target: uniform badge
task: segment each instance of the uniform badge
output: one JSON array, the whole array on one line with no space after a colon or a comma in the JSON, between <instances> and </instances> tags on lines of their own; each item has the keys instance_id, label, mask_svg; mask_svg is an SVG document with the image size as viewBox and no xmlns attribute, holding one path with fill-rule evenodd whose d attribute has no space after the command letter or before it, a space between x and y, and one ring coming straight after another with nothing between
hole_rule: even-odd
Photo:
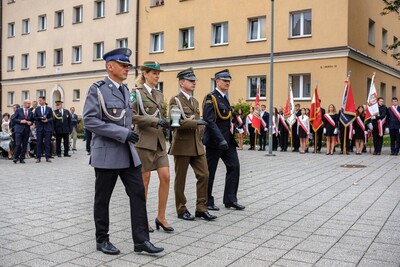
<instances>
[{"instance_id":1,"label":"uniform badge","mask_svg":"<svg viewBox=\"0 0 400 267\"><path fill-rule=\"evenodd\" d=\"M150 108L148 107L146 107L145 110L147 112L149 112Z\"/></svg>"},{"instance_id":2,"label":"uniform badge","mask_svg":"<svg viewBox=\"0 0 400 267\"><path fill-rule=\"evenodd\" d=\"M115 109L112 109L113 116L114 115L118 114L117 113L117 109L113 108Z\"/></svg>"},{"instance_id":3,"label":"uniform badge","mask_svg":"<svg viewBox=\"0 0 400 267\"><path fill-rule=\"evenodd\" d=\"M130 97L131 102L134 102L136 99L136 93L135 92L131 92Z\"/></svg>"}]
</instances>

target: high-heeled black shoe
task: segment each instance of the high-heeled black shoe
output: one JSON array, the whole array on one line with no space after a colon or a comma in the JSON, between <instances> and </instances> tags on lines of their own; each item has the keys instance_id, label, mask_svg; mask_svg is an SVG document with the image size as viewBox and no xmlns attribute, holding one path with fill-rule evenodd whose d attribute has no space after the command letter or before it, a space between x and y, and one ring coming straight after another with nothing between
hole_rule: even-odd
<instances>
[{"instance_id":1,"label":"high-heeled black shoe","mask_svg":"<svg viewBox=\"0 0 400 267\"><path fill-rule=\"evenodd\" d=\"M174 228L170 227L172 226L166 227L157 219L159 218L156 218L155 221L156 229L159 230L161 225L161 229L162 227L164 231L169 232L173 232L174 230Z\"/></svg>"}]
</instances>

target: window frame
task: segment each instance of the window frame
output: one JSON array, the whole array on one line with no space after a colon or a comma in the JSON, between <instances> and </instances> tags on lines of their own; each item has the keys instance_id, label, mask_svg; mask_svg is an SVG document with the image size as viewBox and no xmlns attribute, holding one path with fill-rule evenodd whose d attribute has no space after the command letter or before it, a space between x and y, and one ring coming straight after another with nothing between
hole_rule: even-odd
<instances>
[{"instance_id":1,"label":"window frame","mask_svg":"<svg viewBox=\"0 0 400 267\"><path fill-rule=\"evenodd\" d=\"M14 55L12 56L8 56L7 59L7 71L15 71L15 57Z\"/></svg>"},{"instance_id":2,"label":"window frame","mask_svg":"<svg viewBox=\"0 0 400 267\"><path fill-rule=\"evenodd\" d=\"M7 94L7 106L9 107L14 105L15 103L15 91L8 91Z\"/></svg>"},{"instance_id":3,"label":"window frame","mask_svg":"<svg viewBox=\"0 0 400 267\"><path fill-rule=\"evenodd\" d=\"M105 0L95 0L94 3L94 19L98 19L106 17L105 16Z\"/></svg>"},{"instance_id":4,"label":"window frame","mask_svg":"<svg viewBox=\"0 0 400 267\"><path fill-rule=\"evenodd\" d=\"M266 16L259 16L261 17L256 17L248 18L248 41L251 42L263 41L267 40L266 37ZM253 22L254 22L257 21L258 28L257 31L257 38L252 39L253 27ZM262 37L262 29L264 26L264 37Z\"/></svg>"},{"instance_id":5,"label":"window frame","mask_svg":"<svg viewBox=\"0 0 400 267\"><path fill-rule=\"evenodd\" d=\"M116 39L116 48L128 48L128 38L118 38L120 39Z\"/></svg>"},{"instance_id":6,"label":"window frame","mask_svg":"<svg viewBox=\"0 0 400 267\"><path fill-rule=\"evenodd\" d=\"M164 4L164 0L150 0L150 7L163 6Z\"/></svg>"},{"instance_id":7,"label":"window frame","mask_svg":"<svg viewBox=\"0 0 400 267\"><path fill-rule=\"evenodd\" d=\"M247 77L247 100L251 100L255 101L256 99L256 94L257 84L259 83L261 88L260 89L260 100L266 100L267 86L267 76L265 75L253 75ZM255 81L255 88L253 88L253 87ZM254 96L252 96L253 90L254 92ZM254 83L253 80L253 79L255 79ZM265 80L263 83L262 80Z\"/></svg>"},{"instance_id":8,"label":"window frame","mask_svg":"<svg viewBox=\"0 0 400 267\"><path fill-rule=\"evenodd\" d=\"M15 22L11 22L9 23L8 24L7 37L10 38L11 38L15 37L16 33L15 24Z\"/></svg>"},{"instance_id":9,"label":"window frame","mask_svg":"<svg viewBox=\"0 0 400 267\"><path fill-rule=\"evenodd\" d=\"M312 9L306 9L308 10L294 11L289 13L290 16L289 21L290 19L290 24L289 37L292 38L304 38L311 37L312 35ZM294 16L296 15L300 15L300 19L299 17L300 23L299 35L294 35L294 31L295 27L294 22ZM310 33L305 33L305 24L305 14L306 14L309 13L310 15Z\"/></svg>"},{"instance_id":10,"label":"window frame","mask_svg":"<svg viewBox=\"0 0 400 267\"><path fill-rule=\"evenodd\" d=\"M375 21L374 21L371 19L369 19L368 30L368 44L373 45L371 46L375 46Z\"/></svg>"},{"instance_id":11,"label":"window frame","mask_svg":"<svg viewBox=\"0 0 400 267\"><path fill-rule=\"evenodd\" d=\"M23 53L25 54L21 54L21 70L27 70L29 69L30 61L29 57L29 53Z\"/></svg>"},{"instance_id":12,"label":"window frame","mask_svg":"<svg viewBox=\"0 0 400 267\"><path fill-rule=\"evenodd\" d=\"M104 41L100 41L102 42L95 42L93 45L93 60L102 60L102 56L104 55Z\"/></svg>"},{"instance_id":13,"label":"window frame","mask_svg":"<svg viewBox=\"0 0 400 267\"><path fill-rule=\"evenodd\" d=\"M47 15L45 14L41 15L39 15L38 18L38 31L43 31L47 30Z\"/></svg>"},{"instance_id":14,"label":"window frame","mask_svg":"<svg viewBox=\"0 0 400 267\"><path fill-rule=\"evenodd\" d=\"M164 51L164 32L158 32L156 33L152 33L151 36L151 41L150 52L153 53L163 53ZM158 37L158 44L157 41L157 37ZM156 46L157 44L157 48Z\"/></svg>"},{"instance_id":15,"label":"window frame","mask_svg":"<svg viewBox=\"0 0 400 267\"><path fill-rule=\"evenodd\" d=\"M54 49L54 63L53 61L54 66L62 66L63 64L63 49L61 48L57 48L59 49Z\"/></svg>"},{"instance_id":16,"label":"window frame","mask_svg":"<svg viewBox=\"0 0 400 267\"><path fill-rule=\"evenodd\" d=\"M73 101L80 101L80 89L73 89Z\"/></svg>"},{"instance_id":17,"label":"window frame","mask_svg":"<svg viewBox=\"0 0 400 267\"><path fill-rule=\"evenodd\" d=\"M194 49L194 41L195 43L194 37L195 39L194 27L186 27L188 28L183 28L179 29L179 49L182 50ZM184 42L185 37L184 34L188 35L187 36L187 42ZM185 46L186 43L186 48Z\"/></svg>"},{"instance_id":18,"label":"window frame","mask_svg":"<svg viewBox=\"0 0 400 267\"><path fill-rule=\"evenodd\" d=\"M42 68L46 67L46 51L41 51L37 52L37 68ZM42 63L44 64L41 64Z\"/></svg>"},{"instance_id":19,"label":"window frame","mask_svg":"<svg viewBox=\"0 0 400 267\"><path fill-rule=\"evenodd\" d=\"M311 73L300 73L296 74L289 74L289 80L292 81L292 88L294 96L293 95L294 100L301 101L305 100L306 101L312 100L311 99ZM304 96L305 94L305 90L307 90L307 88L304 88L304 82L305 84L304 78L305 76L309 76L309 82L308 86L309 86L308 90L309 92L309 96ZM293 77L297 77L298 75L299 79L299 86L298 93L299 91L299 96L295 96L295 92L297 92L295 85L293 81Z\"/></svg>"},{"instance_id":20,"label":"window frame","mask_svg":"<svg viewBox=\"0 0 400 267\"><path fill-rule=\"evenodd\" d=\"M57 10L59 11L55 11L55 15L54 20L55 18L54 24L54 28L59 28L64 27L64 10Z\"/></svg>"},{"instance_id":21,"label":"window frame","mask_svg":"<svg viewBox=\"0 0 400 267\"><path fill-rule=\"evenodd\" d=\"M388 31L384 28L382 28L382 46L381 51L385 53L387 53L388 47Z\"/></svg>"},{"instance_id":22,"label":"window frame","mask_svg":"<svg viewBox=\"0 0 400 267\"><path fill-rule=\"evenodd\" d=\"M22 90L21 93L21 103L25 102L24 101L24 100L29 99L30 99L30 91L28 90Z\"/></svg>"},{"instance_id":23,"label":"window frame","mask_svg":"<svg viewBox=\"0 0 400 267\"><path fill-rule=\"evenodd\" d=\"M129 11L129 0L117 0L117 14L119 14L128 13Z\"/></svg>"},{"instance_id":24,"label":"window frame","mask_svg":"<svg viewBox=\"0 0 400 267\"><path fill-rule=\"evenodd\" d=\"M37 89L36 92L36 98L38 98L42 96L46 97L46 89Z\"/></svg>"},{"instance_id":25,"label":"window frame","mask_svg":"<svg viewBox=\"0 0 400 267\"><path fill-rule=\"evenodd\" d=\"M213 23L212 26L212 46L219 46L228 45L229 43L229 26L228 22L221 22L219 23ZM218 40L216 40L218 32L217 27L220 27L221 31L219 35L220 35L220 42L215 42ZM226 42L225 39L225 31L226 33Z\"/></svg>"},{"instance_id":26,"label":"window frame","mask_svg":"<svg viewBox=\"0 0 400 267\"><path fill-rule=\"evenodd\" d=\"M81 64L82 62L82 46L80 45L76 46L73 46L72 49L72 64Z\"/></svg>"},{"instance_id":27,"label":"window frame","mask_svg":"<svg viewBox=\"0 0 400 267\"><path fill-rule=\"evenodd\" d=\"M83 22L83 5L77 5L79 6L74 6L73 9L73 24L78 24Z\"/></svg>"},{"instance_id":28,"label":"window frame","mask_svg":"<svg viewBox=\"0 0 400 267\"><path fill-rule=\"evenodd\" d=\"M30 33L30 20L29 18L27 19L23 19L22 22L22 30L21 34L24 35L26 35Z\"/></svg>"},{"instance_id":29,"label":"window frame","mask_svg":"<svg viewBox=\"0 0 400 267\"><path fill-rule=\"evenodd\" d=\"M396 57L396 56L399 52L398 47L394 47L392 50L392 56L395 57ZM393 44L396 44L397 43L399 39L395 36L393 36Z\"/></svg>"}]
</instances>

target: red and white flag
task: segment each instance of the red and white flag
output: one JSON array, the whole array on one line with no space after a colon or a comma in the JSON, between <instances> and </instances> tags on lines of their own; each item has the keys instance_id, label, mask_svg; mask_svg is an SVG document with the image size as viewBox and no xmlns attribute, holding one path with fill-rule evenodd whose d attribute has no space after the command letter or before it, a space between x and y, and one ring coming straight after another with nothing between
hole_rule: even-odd
<instances>
[{"instance_id":1,"label":"red and white flag","mask_svg":"<svg viewBox=\"0 0 400 267\"><path fill-rule=\"evenodd\" d=\"M260 111L260 83L258 79L257 83L256 96L256 100L254 104L254 110L252 123L252 127L256 130L259 135L260 133L261 124Z\"/></svg>"},{"instance_id":2,"label":"red and white flag","mask_svg":"<svg viewBox=\"0 0 400 267\"><path fill-rule=\"evenodd\" d=\"M287 101L284 110L284 115L286 119L286 120L290 126L290 127L295 123L297 119L296 119L294 102L293 93L291 86L290 87L290 88Z\"/></svg>"},{"instance_id":3,"label":"red and white flag","mask_svg":"<svg viewBox=\"0 0 400 267\"><path fill-rule=\"evenodd\" d=\"M373 74L371 81L371 83L367 100L367 109L369 113L369 116L374 116L379 114L379 108L377 98L377 94L376 89L374 83L375 74ZM367 121L367 118L366 119Z\"/></svg>"},{"instance_id":4,"label":"red and white flag","mask_svg":"<svg viewBox=\"0 0 400 267\"><path fill-rule=\"evenodd\" d=\"M314 93L311 104L310 111L310 123L315 133L323 124L322 119L322 113L320 105L320 100L318 94L318 88L316 85L314 92Z\"/></svg>"}]
</instances>

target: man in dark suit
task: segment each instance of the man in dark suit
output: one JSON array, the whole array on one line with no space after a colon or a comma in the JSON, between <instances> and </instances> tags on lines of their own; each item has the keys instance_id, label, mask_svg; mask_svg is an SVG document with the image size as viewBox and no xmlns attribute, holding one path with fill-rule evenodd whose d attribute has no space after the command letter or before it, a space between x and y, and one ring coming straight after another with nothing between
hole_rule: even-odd
<instances>
[{"instance_id":1,"label":"man in dark suit","mask_svg":"<svg viewBox=\"0 0 400 267\"><path fill-rule=\"evenodd\" d=\"M266 126L264 128L263 123L261 123L260 127L259 146L260 144L259 151L265 151L266 142L267 138L267 133L269 125L269 114L266 110L266 105L261 105L261 109L260 116L261 118L264 122Z\"/></svg>"},{"instance_id":2,"label":"man in dark suit","mask_svg":"<svg viewBox=\"0 0 400 267\"><path fill-rule=\"evenodd\" d=\"M14 114L14 122L15 145L13 157L13 162L16 163L20 160L20 163L25 163L25 158L29 137L30 131L30 127L33 123L33 112L29 109L31 102L27 98L23 103L23 107L16 110Z\"/></svg>"},{"instance_id":3,"label":"man in dark suit","mask_svg":"<svg viewBox=\"0 0 400 267\"><path fill-rule=\"evenodd\" d=\"M387 126L389 130L390 140L391 149L391 153L390 155L396 156L399 154L400 140L400 108L398 105L398 101L397 97L393 97L392 100L392 106L387 108Z\"/></svg>"},{"instance_id":4,"label":"man in dark suit","mask_svg":"<svg viewBox=\"0 0 400 267\"><path fill-rule=\"evenodd\" d=\"M53 113L51 107L46 105L46 100L45 96L41 96L37 99L39 104L34 113L34 118L36 126L37 138L37 158L36 163L41 163L41 158L43 151L43 138L44 140L44 146L46 162L51 162L50 158L51 156L51 139L53 132Z\"/></svg>"},{"instance_id":5,"label":"man in dark suit","mask_svg":"<svg viewBox=\"0 0 400 267\"><path fill-rule=\"evenodd\" d=\"M371 117L372 129L373 140L374 150L373 154L376 155L381 155L381 152L383 144L383 138L384 132L386 125L386 121L387 109L385 105L384 106L384 101L383 97L378 97L377 101L378 101L379 114L376 115Z\"/></svg>"},{"instance_id":6,"label":"man in dark suit","mask_svg":"<svg viewBox=\"0 0 400 267\"><path fill-rule=\"evenodd\" d=\"M127 48L117 48L103 55L106 65L108 77L101 81L95 83L89 88L83 110L83 118L86 129L93 133L90 163L94 168L95 176L94 218L96 231L96 249L106 254L115 255L121 252L109 241L109 205L113 190L119 176L125 187L125 191L129 197L131 221L131 229L135 252L160 253L164 248L155 247L150 241L144 187L141 171L141 162L134 144L139 140L139 136L131 129L133 111L128 89L123 82L127 77L131 64L129 60L132 51Z\"/></svg>"},{"instance_id":7,"label":"man in dark suit","mask_svg":"<svg viewBox=\"0 0 400 267\"><path fill-rule=\"evenodd\" d=\"M56 153L58 157L61 157L61 142L63 139L64 153L64 157L70 157L69 153L69 135L72 131L72 119L71 121L72 116L68 110L62 107L63 101L56 101L56 108L53 112L54 131L56 138Z\"/></svg>"},{"instance_id":8,"label":"man in dark suit","mask_svg":"<svg viewBox=\"0 0 400 267\"><path fill-rule=\"evenodd\" d=\"M194 218L187 209L186 205L185 188L186 177L189 164L191 165L197 179L196 188L197 195L195 217L201 217L209 221L218 218L207 211L208 170L207 167L207 162L203 145L201 141L201 130L200 125L206 125L205 121L200 120L199 102L192 96L195 89L197 79L191 67L189 68L178 73L177 77L179 80L180 93L172 98L169 103L170 111L174 112L174 107L178 108L181 112L181 125L173 130L172 141L169 154L174 155L175 171L175 179L174 186L176 209L179 218L185 220L194 220Z\"/></svg>"},{"instance_id":9,"label":"man in dark suit","mask_svg":"<svg viewBox=\"0 0 400 267\"><path fill-rule=\"evenodd\" d=\"M206 147L206 155L209 173L208 192L208 200L207 205L209 210L220 210L215 204L212 192L215 175L219 159L223 161L226 166L227 171L225 181L225 187L223 199L226 208L234 208L238 210L246 208L239 204L237 198L237 193L239 185L240 165L236 147L238 146L231 130L231 126L232 108L226 96L230 85L231 77L228 69L215 73L216 88L205 97L203 105L203 118L207 123L203 138L203 143Z\"/></svg>"},{"instance_id":10,"label":"man in dark suit","mask_svg":"<svg viewBox=\"0 0 400 267\"><path fill-rule=\"evenodd\" d=\"M296 104L295 107L295 111L296 119L295 123L291 126L292 132L291 131L292 138L293 152L299 152L300 143L300 139L298 138L297 129L297 117L301 115L301 113L300 104Z\"/></svg>"}]
</instances>

